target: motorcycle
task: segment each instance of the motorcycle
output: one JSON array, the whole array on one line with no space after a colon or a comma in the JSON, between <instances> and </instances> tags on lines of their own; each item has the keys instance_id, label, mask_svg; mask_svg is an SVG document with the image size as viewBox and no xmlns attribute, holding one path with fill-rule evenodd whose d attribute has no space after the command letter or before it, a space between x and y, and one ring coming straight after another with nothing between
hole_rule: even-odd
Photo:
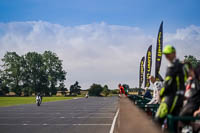
<instances>
[{"instance_id":1,"label":"motorcycle","mask_svg":"<svg viewBox=\"0 0 200 133\"><path fill-rule=\"evenodd\" d=\"M41 96L36 96L36 105L39 106L41 105L42 99L41 101Z\"/></svg>"},{"instance_id":2,"label":"motorcycle","mask_svg":"<svg viewBox=\"0 0 200 133\"><path fill-rule=\"evenodd\" d=\"M88 98L90 96L87 94L86 93L85 98Z\"/></svg>"}]
</instances>

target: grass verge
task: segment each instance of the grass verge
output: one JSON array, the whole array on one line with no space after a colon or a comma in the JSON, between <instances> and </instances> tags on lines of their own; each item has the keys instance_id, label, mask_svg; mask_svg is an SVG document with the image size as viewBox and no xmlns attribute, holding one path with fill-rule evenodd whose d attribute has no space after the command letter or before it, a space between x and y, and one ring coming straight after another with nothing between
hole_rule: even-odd
<instances>
[{"instance_id":1,"label":"grass verge","mask_svg":"<svg viewBox=\"0 0 200 133\"><path fill-rule=\"evenodd\" d=\"M12 106L16 105L27 104L34 104L35 102L35 97L0 97L0 107ZM64 100L69 100L75 98L79 98L77 97L43 97L43 102L57 101Z\"/></svg>"}]
</instances>

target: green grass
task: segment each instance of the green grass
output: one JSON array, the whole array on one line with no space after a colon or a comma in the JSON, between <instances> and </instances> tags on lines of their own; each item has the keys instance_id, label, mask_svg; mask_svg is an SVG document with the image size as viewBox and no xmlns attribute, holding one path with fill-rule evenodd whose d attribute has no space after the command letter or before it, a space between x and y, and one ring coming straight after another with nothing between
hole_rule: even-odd
<instances>
[{"instance_id":1,"label":"green grass","mask_svg":"<svg viewBox=\"0 0 200 133\"><path fill-rule=\"evenodd\" d=\"M27 104L35 104L35 97L0 97L0 107L12 106L16 105ZM69 100L77 97L43 97L43 101L42 102L58 101L63 100Z\"/></svg>"}]
</instances>

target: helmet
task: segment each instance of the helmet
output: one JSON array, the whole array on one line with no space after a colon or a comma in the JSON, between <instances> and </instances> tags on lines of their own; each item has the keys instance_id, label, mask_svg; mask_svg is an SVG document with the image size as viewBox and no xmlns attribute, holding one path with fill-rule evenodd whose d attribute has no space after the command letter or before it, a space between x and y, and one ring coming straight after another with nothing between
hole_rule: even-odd
<instances>
[{"instance_id":1,"label":"helmet","mask_svg":"<svg viewBox=\"0 0 200 133\"><path fill-rule=\"evenodd\" d=\"M170 45L166 45L163 51L163 54L170 54L175 52L176 51L174 47Z\"/></svg>"}]
</instances>

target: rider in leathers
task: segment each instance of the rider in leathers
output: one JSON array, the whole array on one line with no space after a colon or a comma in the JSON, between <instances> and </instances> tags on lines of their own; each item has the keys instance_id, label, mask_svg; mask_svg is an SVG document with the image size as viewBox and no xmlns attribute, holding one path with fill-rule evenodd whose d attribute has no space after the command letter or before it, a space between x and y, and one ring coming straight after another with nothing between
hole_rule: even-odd
<instances>
[{"instance_id":1,"label":"rider in leathers","mask_svg":"<svg viewBox=\"0 0 200 133\"><path fill-rule=\"evenodd\" d=\"M164 119L165 119L168 114L177 115L178 115L183 104L184 97L185 83L186 79L187 81L187 76L185 71L184 70L183 63L182 63L177 59L176 58L176 51L174 47L170 45L168 45L164 48L163 55L164 53L166 57L170 64L168 65L166 74L163 87L160 91L161 103L157 111L155 118L160 124L163 124Z\"/></svg>"}]
</instances>

